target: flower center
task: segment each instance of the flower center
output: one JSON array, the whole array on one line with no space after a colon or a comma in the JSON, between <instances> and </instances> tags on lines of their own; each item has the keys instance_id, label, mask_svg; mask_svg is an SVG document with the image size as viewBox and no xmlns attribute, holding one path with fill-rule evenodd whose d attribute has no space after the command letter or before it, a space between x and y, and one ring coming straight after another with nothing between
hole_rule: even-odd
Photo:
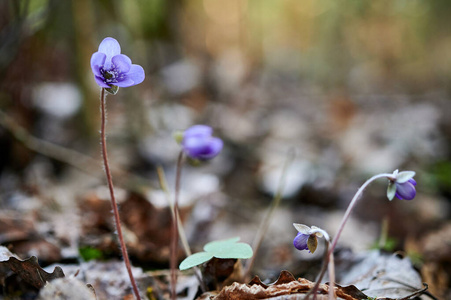
<instances>
[{"instance_id":1,"label":"flower center","mask_svg":"<svg viewBox=\"0 0 451 300\"><path fill-rule=\"evenodd\" d=\"M100 67L100 72L102 75L104 79L104 82L108 84L112 83L116 83L124 78L124 74L119 71L115 66L112 66L112 68L108 70L106 70L102 67L101 69Z\"/></svg>"}]
</instances>

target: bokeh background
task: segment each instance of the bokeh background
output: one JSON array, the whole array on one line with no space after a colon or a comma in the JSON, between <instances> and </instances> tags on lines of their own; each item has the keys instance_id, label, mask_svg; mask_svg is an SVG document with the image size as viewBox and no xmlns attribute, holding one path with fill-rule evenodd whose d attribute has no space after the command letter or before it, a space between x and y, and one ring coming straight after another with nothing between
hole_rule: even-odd
<instances>
[{"instance_id":1,"label":"bokeh background","mask_svg":"<svg viewBox=\"0 0 451 300\"><path fill-rule=\"evenodd\" d=\"M322 0L137 0L119 1L1 0L0 8L0 218L5 236L0 242L26 257L30 252L45 255L36 244L18 247L28 236L5 235L12 230L9 221L27 218L52 245L58 256L41 260L49 263L76 256L79 248L86 245L106 251L98 240L83 237L100 235L86 230L91 221L83 219L101 199L106 200L99 145L99 87L95 84L89 62L104 37L111 36L120 41L122 52L145 69L147 79L140 85L120 90L117 95L108 97L108 143L119 194L136 193L159 212L162 221L146 224L153 215L123 221L133 230L141 229L142 235L132 245L131 255L136 265L167 268L167 241L161 235L167 233L169 221L161 216L167 202L159 184L156 169L160 165L165 171L169 185L173 189L174 168L179 148L171 133L199 123L210 125L225 142L223 153L210 163L199 166L188 163L183 172L182 211L188 236L195 251L208 241L237 236L250 244L278 186L284 163L291 152L295 155L287 170L283 200L273 219L257 258L254 272L270 279L284 268L300 276L314 277L321 254L300 253L291 246L295 233L292 222L319 226L334 235L344 210L358 187L373 174L401 169L417 171L417 197L411 201L386 201L386 182L373 183L362 198L341 239L341 247L358 252L377 247L392 251L401 251L412 259L433 292L443 296L450 285L451 267L451 101L451 2L446 0L348 1Z\"/></svg>"}]
</instances>

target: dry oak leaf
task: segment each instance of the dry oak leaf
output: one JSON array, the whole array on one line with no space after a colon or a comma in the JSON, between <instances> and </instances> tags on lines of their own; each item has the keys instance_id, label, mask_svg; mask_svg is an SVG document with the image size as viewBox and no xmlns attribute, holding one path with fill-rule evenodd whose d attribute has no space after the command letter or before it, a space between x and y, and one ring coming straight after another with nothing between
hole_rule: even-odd
<instances>
[{"instance_id":1,"label":"dry oak leaf","mask_svg":"<svg viewBox=\"0 0 451 300\"><path fill-rule=\"evenodd\" d=\"M218 295L214 297L209 298L213 300L242 300L265 299L279 299L279 297L283 297L283 299L304 299L305 295L312 289L315 283L302 278L296 280L290 272L286 271L282 271L278 279L274 284L266 285L256 276L249 284L241 284L236 282L222 289ZM353 300L367 299L367 296L353 286L343 287L336 285L335 290L338 299ZM326 284L320 284L318 299L328 299L327 293L330 287Z\"/></svg>"},{"instance_id":2,"label":"dry oak leaf","mask_svg":"<svg viewBox=\"0 0 451 300\"><path fill-rule=\"evenodd\" d=\"M56 278L60 278L64 277L64 273L60 267L56 267L52 273L49 273L42 269L38 263L38 259L34 256L31 257L25 260L21 260L15 257L6 247L0 246L0 280L2 284L6 278L12 274L16 274L26 282L39 289L41 288L49 281Z\"/></svg>"}]
</instances>

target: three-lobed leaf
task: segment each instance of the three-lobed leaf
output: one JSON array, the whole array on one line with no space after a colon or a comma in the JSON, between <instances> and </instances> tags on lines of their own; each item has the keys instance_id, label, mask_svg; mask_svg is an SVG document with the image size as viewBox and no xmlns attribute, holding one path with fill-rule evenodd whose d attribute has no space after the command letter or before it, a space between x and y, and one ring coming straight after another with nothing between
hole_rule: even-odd
<instances>
[{"instance_id":1,"label":"three-lobed leaf","mask_svg":"<svg viewBox=\"0 0 451 300\"><path fill-rule=\"evenodd\" d=\"M207 243L204 247L204 252L195 253L187 257L179 266L180 270L185 270L190 268L201 264L206 262L214 257L224 259L247 259L252 257L253 253L252 248L248 244L244 243L238 243L240 237L236 237L225 240L215 241Z\"/></svg>"}]
</instances>

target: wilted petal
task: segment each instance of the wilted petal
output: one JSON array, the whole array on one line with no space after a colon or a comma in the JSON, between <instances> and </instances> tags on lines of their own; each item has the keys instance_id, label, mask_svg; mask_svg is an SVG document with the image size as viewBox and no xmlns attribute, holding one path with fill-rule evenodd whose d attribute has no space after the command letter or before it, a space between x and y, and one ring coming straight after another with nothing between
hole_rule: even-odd
<instances>
[{"instance_id":1,"label":"wilted petal","mask_svg":"<svg viewBox=\"0 0 451 300\"><path fill-rule=\"evenodd\" d=\"M293 223L293 225L296 229L299 232L306 235L310 235L311 229L309 226L303 224Z\"/></svg>"},{"instance_id":2,"label":"wilted petal","mask_svg":"<svg viewBox=\"0 0 451 300\"><path fill-rule=\"evenodd\" d=\"M318 243L316 235L310 235L307 241L307 246L310 252L313 253L316 251Z\"/></svg>"},{"instance_id":3,"label":"wilted petal","mask_svg":"<svg viewBox=\"0 0 451 300\"><path fill-rule=\"evenodd\" d=\"M120 55L115 55L112 59L113 66L111 67L115 68L118 73L127 73L130 71L132 63L130 58L127 56L123 54L118 54Z\"/></svg>"},{"instance_id":4,"label":"wilted petal","mask_svg":"<svg viewBox=\"0 0 451 300\"><path fill-rule=\"evenodd\" d=\"M99 68L103 66L105 62L106 56L105 54L100 52L97 52L93 54L91 58L91 67L93 72L95 76L102 76L102 74L100 72Z\"/></svg>"},{"instance_id":5,"label":"wilted petal","mask_svg":"<svg viewBox=\"0 0 451 300\"><path fill-rule=\"evenodd\" d=\"M408 181L414 177L416 173L413 171L402 171L404 172L399 172L396 177L396 182L401 183L407 182Z\"/></svg>"}]
</instances>

